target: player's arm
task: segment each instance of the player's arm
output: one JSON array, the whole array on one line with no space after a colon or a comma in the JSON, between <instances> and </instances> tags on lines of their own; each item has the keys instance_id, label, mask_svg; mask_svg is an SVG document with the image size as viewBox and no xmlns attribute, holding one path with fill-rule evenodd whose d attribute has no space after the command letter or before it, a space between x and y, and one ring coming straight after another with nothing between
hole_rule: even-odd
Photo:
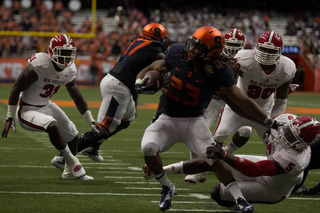
<instances>
[{"instance_id":1,"label":"player's arm","mask_svg":"<svg viewBox=\"0 0 320 213\"><path fill-rule=\"evenodd\" d=\"M241 116L254 121L261 124L262 125L274 128L277 128L277 123L272 119L268 116L266 114L262 109L262 108L246 96L243 93L236 85L234 85L230 87L221 87L220 89L221 95L220 93L220 98L226 102L231 108L234 111Z\"/></svg>"},{"instance_id":2,"label":"player's arm","mask_svg":"<svg viewBox=\"0 0 320 213\"><path fill-rule=\"evenodd\" d=\"M245 158L238 157L228 153L224 150L218 145L217 144L213 144L212 146L207 147L206 155L207 153L207 158L220 159L221 159L240 172L245 175L249 177L268 176L272 176L281 174L285 172L278 162L277 162L273 160L266 160L255 162L253 162Z\"/></svg>"},{"instance_id":3,"label":"player's arm","mask_svg":"<svg viewBox=\"0 0 320 213\"><path fill-rule=\"evenodd\" d=\"M277 88L276 93L275 103L272 109L271 113L271 117L274 118L279 115L284 113L287 105L287 99L289 94L289 90L291 82L291 80L283 84Z\"/></svg>"},{"instance_id":4,"label":"player's arm","mask_svg":"<svg viewBox=\"0 0 320 213\"><path fill-rule=\"evenodd\" d=\"M166 63L164 59L159 59L161 60L157 60L152 63L148 66L146 67L142 70L141 71L137 76L137 81L135 82L137 82L144 78L145 74L149 71L154 70L156 70L164 74L165 73L169 72L170 71L168 67L167 68Z\"/></svg>"},{"instance_id":5,"label":"player's arm","mask_svg":"<svg viewBox=\"0 0 320 213\"><path fill-rule=\"evenodd\" d=\"M21 92L27 89L33 82L37 81L38 77L32 66L29 63L20 74L13 87L10 93L8 103L8 107L6 121L1 135L3 139L3 137L7 137L9 130L12 126L14 132L15 130L15 125L14 118L17 107L17 106L19 99L20 92Z\"/></svg>"},{"instance_id":6,"label":"player's arm","mask_svg":"<svg viewBox=\"0 0 320 213\"><path fill-rule=\"evenodd\" d=\"M66 84L66 87L77 108L78 110L85 119L90 124L95 121L89 108L78 87L74 79L73 81Z\"/></svg>"}]
</instances>

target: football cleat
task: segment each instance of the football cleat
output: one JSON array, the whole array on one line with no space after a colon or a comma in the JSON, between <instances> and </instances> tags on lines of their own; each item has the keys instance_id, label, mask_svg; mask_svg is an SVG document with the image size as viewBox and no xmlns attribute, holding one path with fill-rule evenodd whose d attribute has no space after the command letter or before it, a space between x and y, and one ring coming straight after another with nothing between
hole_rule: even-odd
<instances>
[{"instance_id":1,"label":"football cleat","mask_svg":"<svg viewBox=\"0 0 320 213\"><path fill-rule=\"evenodd\" d=\"M207 173L205 172L201 173L188 175L185 177L185 182L193 183L194 184L198 182L202 183L206 181L207 177Z\"/></svg>"},{"instance_id":2,"label":"football cleat","mask_svg":"<svg viewBox=\"0 0 320 213\"><path fill-rule=\"evenodd\" d=\"M100 150L93 148L95 147L90 147L86 148L86 149L82 151L82 154L87 156L93 160L97 162L101 162L105 159L97 152Z\"/></svg>"},{"instance_id":3,"label":"football cleat","mask_svg":"<svg viewBox=\"0 0 320 213\"><path fill-rule=\"evenodd\" d=\"M90 176L86 175L80 177L76 177L71 174L62 174L62 175L61 179L66 180L94 180L94 178Z\"/></svg>"},{"instance_id":4,"label":"football cleat","mask_svg":"<svg viewBox=\"0 0 320 213\"><path fill-rule=\"evenodd\" d=\"M237 206L239 210L241 210L242 213L252 213L254 212L254 208L253 207L248 201L243 198L239 197L236 201Z\"/></svg>"},{"instance_id":5,"label":"football cleat","mask_svg":"<svg viewBox=\"0 0 320 213\"><path fill-rule=\"evenodd\" d=\"M171 206L171 201L173 196L177 194L175 186L173 184L169 187L165 186L162 186L161 199L159 205L160 210L163 211L164 211L170 208Z\"/></svg>"},{"instance_id":6,"label":"football cleat","mask_svg":"<svg viewBox=\"0 0 320 213\"><path fill-rule=\"evenodd\" d=\"M75 162L69 164L68 162L66 163L65 168L63 173L71 174L76 177L78 178L83 176L86 175L86 172L82 165L81 165L79 161L76 157L72 160Z\"/></svg>"},{"instance_id":7,"label":"football cleat","mask_svg":"<svg viewBox=\"0 0 320 213\"><path fill-rule=\"evenodd\" d=\"M145 165L147 164L143 165L142 169L143 173L143 176L145 180L148 180L154 178L154 176L150 170L149 169L147 165Z\"/></svg>"},{"instance_id":8,"label":"football cleat","mask_svg":"<svg viewBox=\"0 0 320 213\"><path fill-rule=\"evenodd\" d=\"M51 164L57 168L63 171L65 168L65 158L60 154L59 154L55 156L54 157L51 161Z\"/></svg>"}]
</instances>

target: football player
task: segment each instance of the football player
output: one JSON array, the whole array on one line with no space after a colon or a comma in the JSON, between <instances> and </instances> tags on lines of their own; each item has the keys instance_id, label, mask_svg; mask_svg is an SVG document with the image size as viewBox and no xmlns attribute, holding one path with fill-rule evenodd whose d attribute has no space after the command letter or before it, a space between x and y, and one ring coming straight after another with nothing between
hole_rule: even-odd
<instances>
[{"instance_id":1,"label":"football player","mask_svg":"<svg viewBox=\"0 0 320 213\"><path fill-rule=\"evenodd\" d=\"M213 141L212 135L210 130L206 124L203 116L204 110L213 95L220 91L221 93L221 98L240 114L261 124L267 127L278 128L278 123L265 114L263 110L247 97L243 95L239 88L235 84L234 72L228 65L232 59L231 58L220 54L224 46L224 38L221 32L217 29L211 26L202 26L194 32L193 36L187 39L185 45L181 44L174 45L167 51L165 59L156 61L142 71L142 73L152 70L157 70L163 73L170 72L170 80L167 97L167 102L163 112L156 121L151 124L145 131L141 144L141 149L147 166L154 175L156 179L162 186L161 199L159 205L160 210L164 211L170 208L172 198L176 192L175 186L171 183L162 167L162 161L160 157L160 153L167 151L176 143L181 142L185 143L189 150L195 153L215 171L220 181L224 183L233 195L239 208L244 212L253 212L253 207L246 201L229 171L222 165L220 160L215 162L211 159L207 159L205 153L207 148ZM191 174L198 173L201 168L195 165ZM138 92L142 89L141 85L137 85Z\"/></svg>"},{"instance_id":2,"label":"football player","mask_svg":"<svg viewBox=\"0 0 320 213\"><path fill-rule=\"evenodd\" d=\"M244 33L239 29L234 28L228 30L224 35L225 41L225 45L222 51L222 54L226 55L232 58L235 56L238 51L244 48L245 38ZM213 95L211 100L209 104L206 108L204 112L204 116L208 127L210 128L219 116L225 105L225 102L217 95ZM202 182L206 181L207 171L203 173L187 175L184 181L195 184L197 182ZM243 126L238 129L239 137L235 140L248 140L252 133L252 128L248 126ZM194 153L190 152L190 159L197 158L197 157ZM237 138L237 135L233 136Z\"/></svg>"},{"instance_id":3,"label":"football player","mask_svg":"<svg viewBox=\"0 0 320 213\"><path fill-rule=\"evenodd\" d=\"M311 154L311 150L310 146L319 142L320 136L320 123L317 119L307 116L297 116L290 114L282 114L275 119L281 122L287 122L279 131L273 129L266 135L264 139L267 145L267 157L239 155L234 156L223 149L215 143L207 148L207 158L221 159L232 167L231 170L233 174L237 179L242 180L238 184L245 198L252 203L265 203L272 204L280 202L289 196L294 187L302 181L303 176L303 172L310 162ZM222 184L218 184L211 190L211 197L219 204L223 206L229 206L233 204L232 197L226 188Z\"/></svg>"},{"instance_id":4,"label":"football player","mask_svg":"<svg viewBox=\"0 0 320 213\"><path fill-rule=\"evenodd\" d=\"M142 35L134 38L125 50L119 60L106 76L102 80L100 84L100 89L102 97L102 100L98 114L97 121L93 126L92 130L81 135L78 142L78 151L98 162L103 161L103 157L98 152L100 145L107 139L118 132L128 127L130 123L135 117L136 111L137 93L135 87L136 76L141 70L152 63L153 61L164 58L164 52L166 51L168 42L167 31L163 25L156 23L150 23L143 28Z\"/></svg>"},{"instance_id":5,"label":"football player","mask_svg":"<svg viewBox=\"0 0 320 213\"><path fill-rule=\"evenodd\" d=\"M57 92L61 86L65 85L77 108L90 125L94 120L86 102L81 94L79 89L75 82L76 73L77 71L74 62L76 55L76 48L72 39L64 33L51 38L48 48L48 53L36 53L28 60L28 64L19 76L12 89L9 98L7 116L4 128L2 134L2 138L7 136L11 126L15 131L14 120L15 113L17 113L17 118L22 128L31 131L42 131L48 133L50 141L56 149L60 151L61 155L67 160L63 162L63 168L62 179L93 180L93 177L87 176L84 169L76 156L77 151L76 149L78 137L78 132L75 125L59 107L50 101L51 97ZM17 105L20 98L19 107Z\"/></svg>"},{"instance_id":6,"label":"football player","mask_svg":"<svg viewBox=\"0 0 320 213\"><path fill-rule=\"evenodd\" d=\"M240 50L235 56L236 63L233 67L234 71L240 76L238 79L237 85L244 94L262 108L266 114L273 118L284 113L287 104L287 100L289 93L290 84L296 73L296 67L293 61L287 57L282 55L283 42L281 36L277 32L271 31L266 31L260 35L254 50ZM235 131L244 126L251 126L256 130L261 139L263 138L266 128L240 116L230 108L230 106L226 105L222 113L217 126L213 134L214 140L222 145L225 140ZM236 137L242 137L243 140L233 140L226 145L226 150L231 153L239 147L243 146L251 135L242 135L238 132L235 132ZM275 99L274 97L274 93L276 93Z\"/></svg>"}]
</instances>

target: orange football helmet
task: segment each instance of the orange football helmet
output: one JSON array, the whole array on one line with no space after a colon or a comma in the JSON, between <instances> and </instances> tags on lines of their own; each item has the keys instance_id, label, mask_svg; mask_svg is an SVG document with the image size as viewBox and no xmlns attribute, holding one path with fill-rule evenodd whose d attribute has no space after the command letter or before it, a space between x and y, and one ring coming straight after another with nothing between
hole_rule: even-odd
<instances>
[{"instance_id":1,"label":"orange football helmet","mask_svg":"<svg viewBox=\"0 0 320 213\"><path fill-rule=\"evenodd\" d=\"M167 36L167 32L164 26L160 24L156 23L151 23L147 25L143 28L143 36L150 38L154 40L160 41L162 43L166 46L168 41L167 42L168 37Z\"/></svg>"},{"instance_id":2,"label":"orange football helmet","mask_svg":"<svg viewBox=\"0 0 320 213\"><path fill-rule=\"evenodd\" d=\"M215 57L220 55L225 44L225 42L223 34L217 29L211 26L203 26L196 30L191 38L186 39L186 45L185 49L187 52L186 60L189 61L194 61L198 59L207 60L209 60Z\"/></svg>"}]
</instances>

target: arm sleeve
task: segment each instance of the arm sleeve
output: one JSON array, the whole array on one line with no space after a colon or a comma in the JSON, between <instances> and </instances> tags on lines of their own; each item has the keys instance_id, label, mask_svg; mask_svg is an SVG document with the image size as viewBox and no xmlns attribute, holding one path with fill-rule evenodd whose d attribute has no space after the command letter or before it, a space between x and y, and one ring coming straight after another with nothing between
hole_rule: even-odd
<instances>
[{"instance_id":1,"label":"arm sleeve","mask_svg":"<svg viewBox=\"0 0 320 213\"><path fill-rule=\"evenodd\" d=\"M276 169L272 161L268 160L259 161L255 163L251 161L244 158L237 157L237 161L233 168L239 171L243 174L249 177L268 176L274 176L276 173Z\"/></svg>"}]
</instances>

